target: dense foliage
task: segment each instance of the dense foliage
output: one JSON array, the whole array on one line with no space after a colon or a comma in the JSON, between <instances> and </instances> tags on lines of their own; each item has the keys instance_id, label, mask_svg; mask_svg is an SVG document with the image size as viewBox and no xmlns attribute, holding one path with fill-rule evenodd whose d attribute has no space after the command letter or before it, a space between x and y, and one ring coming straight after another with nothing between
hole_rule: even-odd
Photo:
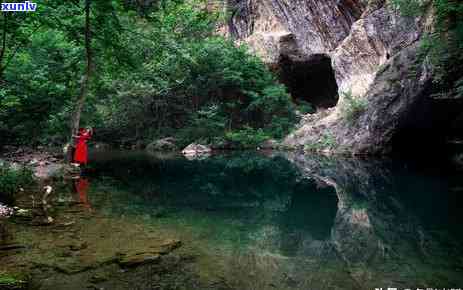
<instances>
[{"instance_id":1,"label":"dense foliage","mask_svg":"<svg viewBox=\"0 0 463 290\"><path fill-rule=\"evenodd\" d=\"M426 13L427 9L431 7L436 16L434 28L428 35L423 38L422 45L422 56L427 57L434 66L437 97L463 97L463 2L456 0L434 0L430 1L414 0L392 0L393 5L399 9L403 15L414 17Z\"/></svg>"},{"instance_id":2,"label":"dense foliage","mask_svg":"<svg viewBox=\"0 0 463 290\"><path fill-rule=\"evenodd\" d=\"M169 136L177 137L184 143L199 141L220 144L234 142L242 144L253 144L264 139L282 137L290 127L294 118L290 99L285 89L259 59L249 53L246 47L238 47L214 33L222 16L213 12L201 1L162 1L149 7L140 7L130 1L121 4L117 1L89 0L62 2L47 0L39 4L37 13L2 13L0 34L5 36L5 47L0 55L0 143L63 143L69 136L71 121L84 81L85 71L90 68L92 73L83 109L81 125L90 125L96 128L96 137L110 142L131 144ZM90 25L91 39L87 39L85 34L86 26L84 9L86 4L90 4Z\"/></svg>"},{"instance_id":3,"label":"dense foliage","mask_svg":"<svg viewBox=\"0 0 463 290\"><path fill-rule=\"evenodd\" d=\"M19 169L13 169L5 165L0 165L0 201L5 202L10 202L15 194L20 191L20 188L32 185L34 182L33 176L31 171L25 168Z\"/></svg>"}]
</instances>

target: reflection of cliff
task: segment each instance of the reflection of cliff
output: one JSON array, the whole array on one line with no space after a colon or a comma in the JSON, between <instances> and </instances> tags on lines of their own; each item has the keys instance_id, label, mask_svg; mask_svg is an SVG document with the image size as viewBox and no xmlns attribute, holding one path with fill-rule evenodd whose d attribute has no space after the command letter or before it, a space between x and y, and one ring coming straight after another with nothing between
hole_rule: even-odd
<instances>
[{"instance_id":1,"label":"reflection of cliff","mask_svg":"<svg viewBox=\"0 0 463 290\"><path fill-rule=\"evenodd\" d=\"M413 281L428 282L436 281L439 272L447 277L451 276L456 264L462 265L462 261L454 257L461 257L462 252L458 244L459 239L451 231L452 224L447 213L452 212L448 202L450 198L446 182L439 179L415 175L405 170L398 172L393 163L381 161L365 161L350 158L317 156L304 156L293 154L286 154L287 158L300 168L305 177L329 184L336 188L338 200L338 210L331 233L331 242L336 251L348 266L352 277L362 285L376 287L392 279L391 275L398 280L406 278L401 282L413 287ZM385 275L382 271L391 272Z\"/></svg>"},{"instance_id":2,"label":"reflection of cliff","mask_svg":"<svg viewBox=\"0 0 463 290\"><path fill-rule=\"evenodd\" d=\"M95 190L90 196L93 205L113 214L132 214L154 219L161 218L163 223L176 228L179 222L193 232L206 252L219 253L221 258L213 257L215 263L219 263L229 275L239 282L236 289L345 289L370 289L392 285L388 282L400 281L395 286L415 287L424 284L437 287L441 278L460 282L457 270L463 264L457 257L462 257L457 243L463 240L447 229L460 221L449 219L446 213L450 212L447 181L434 175L422 176L383 160L376 161L337 157L307 156L288 153L266 156L253 153L239 153L228 155L212 156L208 159L191 161L180 159L158 161L145 156L139 158L113 159L105 164L96 161L94 165L100 175L91 180ZM104 189L112 195L108 200Z\"/></svg>"}]
</instances>

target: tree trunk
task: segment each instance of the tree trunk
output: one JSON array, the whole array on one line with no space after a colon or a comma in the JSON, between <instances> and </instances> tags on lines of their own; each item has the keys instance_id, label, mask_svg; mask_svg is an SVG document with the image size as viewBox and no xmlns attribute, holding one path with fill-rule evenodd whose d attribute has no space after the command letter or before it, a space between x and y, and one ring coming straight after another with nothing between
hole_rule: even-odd
<instances>
[{"instance_id":1,"label":"tree trunk","mask_svg":"<svg viewBox=\"0 0 463 290\"><path fill-rule=\"evenodd\" d=\"M0 54L0 82L1 82L3 74L4 69L3 65L3 61L5 54L6 50L6 46L7 26L8 21L7 16L7 12L3 12L2 15L3 15L3 19L2 24L3 22L2 29L1 43Z\"/></svg>"},{"instance_id":2,"label":"tree trunk","mask_svg":"<svg viewBox=\"0 0 463 290\"><path fill-rule=\"evenodd\" d=\"M91 35L90 12L91 0L85 0L85 40L86 62L86 68L85 73L82 79L80 92L79 97L77 101L76 109L74 115L72 119L71 130L71 139L70 144L73 144L73 136L77 134L80 124L81 115L88 93L89 88L89 84L91 79L93 68L92 53L91 40L92 42ZM70 145L66 153L68 161L72 160L71 151L71 147Z\"/></svg>"}]
</instances>

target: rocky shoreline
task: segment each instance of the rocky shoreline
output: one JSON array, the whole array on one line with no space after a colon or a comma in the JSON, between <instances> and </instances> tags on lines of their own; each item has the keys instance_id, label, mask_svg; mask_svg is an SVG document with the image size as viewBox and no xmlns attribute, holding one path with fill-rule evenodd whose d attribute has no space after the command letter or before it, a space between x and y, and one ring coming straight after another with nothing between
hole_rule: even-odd
<instances>
[{"instance_id":1,"label":"rocky shoreline","mask_svg":"<svg viewBox=\"0 0 463 290\"><path fill-rule=\"evenodd\" d=\"M147 227L139 223L121 218L107 217L88 207L69 186L72 176L80 175L80 170L65 164L59 152L42 148L12 148L1 156L2 163L14 169L29 168L32 172L37 183L34 187L19 190L14 199L14 204L0 206L0 289L122 289L182 289L175 285L198 285L198 278L193 271L188 269L195 259L191 252L182 250L183 244L174 234ZM206 285L200 289L208 289Z\"/></svg>"},{"instance_id":2,"label":"rocky shoreline","mask_svg":"<svg viewBox=\"0 0 463 290\"><path fill-rule=\"evenodd\" d=\"M182 251L183 244L174 234L165 232L122 218L110 218L102 215L71 198L52 196L46 207L38 201L43 197L38 193L22 193L16 197L16 205L22 209L9 218L0 219L1 238L0 249L0 289L157 289L176 289L175 284L190 285L197 282L197 277L187 268L196 258L186 251ZM10 281L11 285L2 284L3 280ZM50 216L54 222L49 222Z\"/></svg>"}]
</instances>

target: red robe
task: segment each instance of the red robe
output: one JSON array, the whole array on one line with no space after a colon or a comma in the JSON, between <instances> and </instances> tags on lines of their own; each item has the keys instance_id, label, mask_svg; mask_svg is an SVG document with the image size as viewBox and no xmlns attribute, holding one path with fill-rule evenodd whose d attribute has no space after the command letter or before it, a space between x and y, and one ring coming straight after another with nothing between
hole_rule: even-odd
<instances>
[{"instance_id":1,"label":"red robe","mask_svg":"<svg viewBox=\"0 0 463 290\"><path fill-rule=\"evenodd\" d=\"M91 134L88 132L82 132L84 133L78 135L77 140L76 149L74 155L74 162L76 163L83 164L87 164L88 160L87 146L86 142L91 138Z\"/></svg>"}]
</instances>

